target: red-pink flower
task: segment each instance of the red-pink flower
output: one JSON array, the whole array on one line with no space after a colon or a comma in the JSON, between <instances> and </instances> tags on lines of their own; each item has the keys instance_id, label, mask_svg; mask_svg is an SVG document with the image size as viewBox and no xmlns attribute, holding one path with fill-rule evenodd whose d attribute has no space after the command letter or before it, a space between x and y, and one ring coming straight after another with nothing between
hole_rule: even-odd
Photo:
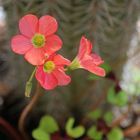
<instances>
[{"instance_id":1,"label":"red-pink flower","mask_svg":"<svg viewBox=\"0 0 140 140\"><path fill-rule=\"evenodd\" d=\"M58 27L56 19L48 15L44 16L43 16L39 19L34 15L28 14L30 15L26 15L20 19L19 23L20 35L17 35L13 37L11 43L12 49L15 53L22 54L24 55L26 60L30 63L34 65L42 65L47 57L55 52L60 49L62 45L62 41L61 40L58 36L54 34L56 31Z\"/></svg>"},{"instance_id":2,"label":"red-pink flower","mask_svg":"<svg viewBox=\"0 0 140 140\"><path fill-rule=\"evenodd\" d=\"M71 69L82 68L87 70L99 76L105 76L105 70L102 68L98 66L104 62L101 58L101 57L94 53L92 53L92 45L90 41L84 37L82 37L80 42L80 46L79 51L77 56L74 60L70 65L70 67Z\"/></svg>"},{"instance_id":3,"label":"red-pink flower","mask_svg":"<svg viewBox=\"0 0 140 140\"><path fill-rule=\"evenodd\" d=\"M70 83L71 79L68 75L65 74L64 65L69 65L70 63L71 62L60 55L58 54L54 54L48 58L43 65L37 67L36 74L36 79L38 80L42 87L48 90L54 89L55 87L59 85L60 86L66 85Z\"/></svg>"}]
</instances>

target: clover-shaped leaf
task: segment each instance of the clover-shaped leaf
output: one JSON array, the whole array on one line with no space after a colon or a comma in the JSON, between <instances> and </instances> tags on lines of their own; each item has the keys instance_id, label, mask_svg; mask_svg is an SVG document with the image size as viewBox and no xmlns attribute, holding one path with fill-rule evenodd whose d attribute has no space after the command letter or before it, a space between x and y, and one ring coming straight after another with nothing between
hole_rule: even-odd
<instances>
[{"instance_id":1,"label":"clover-shaped leaf","mask_svg":"<svg viewBox=\"0 0 140 140\"><path fill-rule=\"evenodd\" d=\"M112 87L108 90L107 99L107 101L112 104L115 104L116 102L115 93L114 86Z\"/></svg>"},{"instance_id":2,"label":"clover-shaped leaf","mask_svg":"<svg viewBox=\"0 0 140 140\"><path fill-rule=\"evenodd\" d=\"M102 140L103 133L98 131L97 130L96 126L92 126L91 129L90 127L87 133L88 137L94 140Z\"/></svg>"},{"instance_id":3,"label":"clover-shaped leaf","mask_svg":"<svg viewBox=\"0 0 140 140\"><path fill-rule=\"evenodd\" d=\"M117 93L115 93L114 87L111 87L108 92L107 99L108 102L115 105L119 106L123 106L127 104L128 100L128 96L127 95L124 91L120 91Z\"/></svg>"},{"instance_id":4,"label":"clover-shaped leaf","mask_svg":"<svg viewBox=\"0 0 140 140\"><path fill-rule=\"evenodd\" d=\"M107 136L108 140L123 140L124 137L121 129L116 127L117 128L114 128L109 132Z\"/></svg>"},{"instance_id":5,"label":"clover-shaped leaf","mask_svg":"<svg viewBox=\"0 0 140 140\"><path fill-rule=\"evenodd\" d=\"M51 134L59 130L59 128L57 124L57 123L54 118L48 115L44 116L43 116L40 121L39 125L39 129L40 128L46 132L50 134Z\"/></svg>"},{"instance_id":6,"label":"clover-shaped leaf","mask_svg":"<svg viewBox=\"0 0 140 140\"><path fill-rule=\"evenodd\" d=\"M119 91L121 92L117 93L116 105L121 106L123 106L127 104L128 100L128 95L123 91Z\"/></svg>"},{"instance_id":7,"label":"clover-shaped leaf","mask_svg":"<svg viewBox=\"0 0 140 140\"><path fill-rule=\"evenodd\" d=\"M44 131L38 128L34 130L33 129L32 135L35 140L51 140L49 134L44 132Z\"/></svg>"},{"instance_id":8,"label":"clover-shaped leaf","mask_svg":"<svg viewBox=\"0 0 140 140\"><path fill-rule=\"evenodd\" d=\"M85 128L84 127L80 125L76 127L73 128L75 120L74 118L69 118L66 124L66 131L69 136L73 138L78 138L82 136L85 132Z\"/></svg>"},{"instance_id":9,"label":"clover-shaped leaf","mask_svg":"<svg viewBox=\"0 0 140 140\"><path fill-rule=\"evenodd\" d=\"M100 109L96 109L96 110L89 113L88 116L90 118L94 120L96 120L100 118L102 114L102 111Z\"/></svg>"},{"instance_id":10,"label":"clover-shaped leaf","mask_svg":"<svg viewBox=\"0 0 140 140\"><path fill-rule=\"evenodd\" d=\"M103 117L106 123L109 124L112 122L113 118L113 113L111 112L107 112L103 115L105 116Z\"/></svg>"}]
</instances>

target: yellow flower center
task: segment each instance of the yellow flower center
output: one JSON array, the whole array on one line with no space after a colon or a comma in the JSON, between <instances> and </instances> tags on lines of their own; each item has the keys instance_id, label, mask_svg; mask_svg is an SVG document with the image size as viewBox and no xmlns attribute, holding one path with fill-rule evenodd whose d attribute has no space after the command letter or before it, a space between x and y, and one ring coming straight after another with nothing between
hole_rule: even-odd
<instances>
[{"instance_id":1,"label":"yellow flower center","mask_svg":"<svg viewBox=\"0 0 140 140\"><path fill-rule=\"evenodd\" d=\"M35 48L40 48L44 46L45 44L45 40L46 42L45 37L45 36L41 34L35 34L32 39L32 43Z\"/></svg>"},{"instance_id":2,"label":"yellow flower center","mask_svg":"<svg viewBox=\"0 0 140 140\"><path fill-rule=\"evenodd\" d=\"M53 61L47 61L44 65L44 66L43 68L44 72L50 73L55 69L55 65Z\"/></svg>"}]
</instances>

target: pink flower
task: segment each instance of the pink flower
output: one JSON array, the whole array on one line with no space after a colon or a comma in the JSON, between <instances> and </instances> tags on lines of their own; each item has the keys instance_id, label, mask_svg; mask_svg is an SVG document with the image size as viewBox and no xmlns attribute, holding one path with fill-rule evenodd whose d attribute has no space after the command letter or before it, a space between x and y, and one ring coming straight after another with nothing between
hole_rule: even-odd
<instances>
[{"instance_id":1,"label":"pink flower","mask_svg":"<svg viewBox=\"0 0 140 140\"><path fill-rule=\"evenodd\" d=\"M95 74L99 76L105 76L105 70L102 68L98 66L104 62L101 58L101 57L96 54L91 52L92 50L92 46L91 42L84 37L82 37L80 42L80 46L79 51L77 56L70 65L70 67L69 65L70 69L74 69L81 68L88 70L90 72Z\"/></svg>"},{"instance_id":2,"label":"pink flower","mask_svg":"<svg viewBox=\"0 0 140 140\"><path fill-rule=\"evenodd\" d=\"M55 52L60 49L62 45L62 41L61 40L58 36L54 34L57 30L58 27L56 19L48 15L44 16L43 16L39 19L34 15L28 14L30 15L26 15L20 19L19 23L19 27L21 34L22 35L17 35L13 37L11 42L12 50L16 53L24 55L26 60L30 63L34 65L42 65L47 57Z\"/></svg>"},{"instance_id":3,"label":"pink flower","mask_svg":"<svg viewBox=\"0 0 140 140\"><path fill-rule=\"evenodd\" d=\"M54 89L57 85L61 86L69 84L71 80L71 78L65 74L64 65L69 65L70 63L71 62L60 55L56 54L55 54L51 56L45 61L46 62L42 65L37 67L36 74L36 79L38 80L42 87L48 90Z\"/></svg>"}]
</instances>

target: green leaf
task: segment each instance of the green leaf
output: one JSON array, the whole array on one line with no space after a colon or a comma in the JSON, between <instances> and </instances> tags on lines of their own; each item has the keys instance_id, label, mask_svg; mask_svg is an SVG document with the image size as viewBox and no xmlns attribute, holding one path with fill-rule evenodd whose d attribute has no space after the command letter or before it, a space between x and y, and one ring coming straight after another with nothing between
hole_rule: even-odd
<instances>
[{"instance_id":1,"label":"green leaf","mask_svg":"<svg viewBox=\"0 0 140 140\"><path fill-rule=\"evenodd\" d=\"M89 113L88 116L90 118L94 120L96 120L100 118L102 114L102 111L100 109L96 109L96 110Z\"/></svg>"},{"instance_id":2,"label":"green leaf","mask_svg":"<svg viewBox=\"0 0 140 140\"><path fill-rule=\"evenodd\" d=\"M90 127L87 133L88 137L94 140L102 140L103 133L98 131L97 130L96 126L92 126L91 129Z\"/></svg>"},{"instance_id":3,"label":"green leaf","mask_svg":"<svg viewBox=\"0 0 140 140\"><path fill-rule=\"evenodd\" d=\"M124 137L121 129L119 128L113 128L108 134L107 136L108 140L123 140Z\"/></svg>"},{"instance_id":4,"label":"green leaf","mask_svg":"<svg viewBox=\"0 0 140 140\"><path fill-rule=\"evenodd\" d=\"M114 86L112 87L108 90L107 101L112 104L115 104L116 103L116 99L115 94Z\"/></svg>"},{"instance_id":5,"label":"green leaf","mask_svg":"<svg viewBox=\"0 0 140 140\"><path fill-rule=\"evenodd\" d=\"M119 106L123 106L127 104L128 100L128 96L127 95L124 91L120 91L119 93L115 93L114 87L111 87L108 92L107 99L108 102L115 105Z\"/></svg>"},{"instance_id":6,"label":"green leaf","mask_svg":"<svg viewBox=\"0 0 140 140\"><path fill-rule=\"evenodd\" d=\"M82 126L80 126L80 125L74 128L73 128L75 120L73 119L75 118L69 118L66 124L66 131L69 136L73 138L78 138L82 136L85 132L85 128Z\"/></svg>"},{"instance_id":7,"label":"green leaf","mask_svg":"<svg viewBox=\"0 0 140 140\"><path fill-rule=\"evenodd\" d=\"M42 130L38 128L34 130L33 129L32 136L35 140L50 140L50 138L49 134L46 133Z\"/></svg>"},{"instance_id":8,"label":"green leaf","mask_svg":"<svg viewBox=\"0 0 140 140\"><path fill-rule=\"evenodd\" d=\"M121 92L117 93L116 104L116 105L121 106L125 106L127 104L128 100L128 95L123 91L119 91Z\"/></svg>"},{"instance_id":9,"label":"green leaf","mask_svg":"<svg viewBox=\"0 0 140 140\"><path fill-rule=\"evenodd\" d=\"M91 73L88 75L88 80L99 80L101 77Z\"/></svg>"},{"instance_id":10,"label":"green leaf","mask_svg":"<svg viewBox=\"0 0 140 140\"><path fill-rule=\"evenodd\" d=\"M113 118L113 113L111 112L106 112L103 118L104 118L105 122L108 124L110 124L112 122Z\"/></svg>"},{"instance_id":11,"label":"green leaf","mask_svg":"<svg viewBox=\"0 0 140 140\"><path fill-rule=\"evenodd\" d=\"M105 63L104 62L101 66L106 72L107 73L108 73L112 70L109 64Z\"/></svg>"},{"instance_id":12,"label":"green leaf","mask_svg":"<svg viewBox=\"0 0 140 140\"><path fill-rule=\"evenodd\" d=\"M54 118L48 115L44 116L43 116L40 121L39 125L39 129L40 128L44 131L51 134L52 133L53 133L59 130L59 128L57 124L57 123Z\"/></svg>"}]
</instances>

